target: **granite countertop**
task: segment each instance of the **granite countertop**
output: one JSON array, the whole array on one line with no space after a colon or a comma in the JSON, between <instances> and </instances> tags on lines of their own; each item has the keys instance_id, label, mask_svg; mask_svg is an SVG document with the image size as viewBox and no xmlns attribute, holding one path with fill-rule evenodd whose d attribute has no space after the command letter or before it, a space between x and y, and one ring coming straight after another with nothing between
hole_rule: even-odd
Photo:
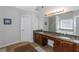
<instances>
[{"instance_id":1,"label":"granite countertop","mask_svg":"<svg viewBox=\"0 0 79 59\"><path fill-rule=\"evenodd\" d=\"M75 36L63 35L62 35L58 33L54 33L42 32L35 32L37 33L51 37L60 38L62 40L66 40L71 42L78 43L79 45L79 41L77 37L77 40Z\"/></svg>"}]
</instances>

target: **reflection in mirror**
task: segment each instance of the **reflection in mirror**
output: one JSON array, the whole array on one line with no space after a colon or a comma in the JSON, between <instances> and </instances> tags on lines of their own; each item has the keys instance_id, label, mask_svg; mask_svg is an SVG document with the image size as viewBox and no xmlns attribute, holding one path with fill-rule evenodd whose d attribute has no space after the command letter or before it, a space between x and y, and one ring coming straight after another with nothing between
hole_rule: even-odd
<instances>
[{"instance_id":1,"label":"reflection in mirror","mask_svg":"<svg viewBox=\"0 0 79 59\"><path fill-rule=\"evenodd\" d=\"M54 15L50 17L48 17L48 31L51 32L56 32L60 33L69 34L79 35L79 29L78 31L79 27L79 15L78 17L79 13L79 10L75 11L72 11L60 14Z\"/></svg>"}]
</instances>

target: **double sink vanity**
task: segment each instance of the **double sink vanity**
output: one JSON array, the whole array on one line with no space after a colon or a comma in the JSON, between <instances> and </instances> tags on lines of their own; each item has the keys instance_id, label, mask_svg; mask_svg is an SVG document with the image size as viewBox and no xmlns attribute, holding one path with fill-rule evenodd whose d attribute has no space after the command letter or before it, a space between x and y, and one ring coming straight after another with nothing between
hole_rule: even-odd
<instances>
[{"instance_id":1,"label":"double sink vanity","mask_svg":"<svg viewBox=\"0 0 79 59\"><path fill-rule=\"evenodd\" d=\"M48 40L54 41L54 44L51 45L53 45L52 49L56 52L78 52L79 50L79 39L78 41L79 36L74 35L64 34L54 32L40 31L34 31L34 42L35 42L40 45L43 46L48 45Z\"/></svg>"}]
</instances>

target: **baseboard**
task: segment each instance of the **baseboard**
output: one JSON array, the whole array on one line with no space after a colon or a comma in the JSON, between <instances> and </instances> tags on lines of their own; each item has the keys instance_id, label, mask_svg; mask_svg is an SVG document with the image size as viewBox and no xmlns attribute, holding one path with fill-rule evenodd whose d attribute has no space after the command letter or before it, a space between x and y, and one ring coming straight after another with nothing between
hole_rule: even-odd
<instances>
[{"instance_id":1,"label":"baseboard","mask_svg":"<svg viewBox=\"0 0 79 59\"><path fill-rule=\"evenodd\" d=\"M23 41L15 41L17 42L13 42L5 45L1 45L0 48L3 48L8 46L14 44L22 42L25 42Z\"/></svg>"}]
</instances>

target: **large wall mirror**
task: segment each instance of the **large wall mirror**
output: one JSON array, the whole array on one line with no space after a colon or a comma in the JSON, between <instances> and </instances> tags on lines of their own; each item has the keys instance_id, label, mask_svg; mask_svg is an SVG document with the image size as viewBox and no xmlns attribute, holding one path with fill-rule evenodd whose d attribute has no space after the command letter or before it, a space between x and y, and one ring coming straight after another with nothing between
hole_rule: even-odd
<instances>
[{"instance_id":1,"label":"large wall mirror","mask_svg":"<svg viewBox=\"0 0 79 59\"><path fill-rule=\"evenodd\" d=\"M79 10L75 11L72 11L60 14L55 15L48 17L48 27L47 27L49 32L56 32L68 34L72 34L79 35L79 15L78 17L79 13Z\"/></svg>"}]
</instances>

